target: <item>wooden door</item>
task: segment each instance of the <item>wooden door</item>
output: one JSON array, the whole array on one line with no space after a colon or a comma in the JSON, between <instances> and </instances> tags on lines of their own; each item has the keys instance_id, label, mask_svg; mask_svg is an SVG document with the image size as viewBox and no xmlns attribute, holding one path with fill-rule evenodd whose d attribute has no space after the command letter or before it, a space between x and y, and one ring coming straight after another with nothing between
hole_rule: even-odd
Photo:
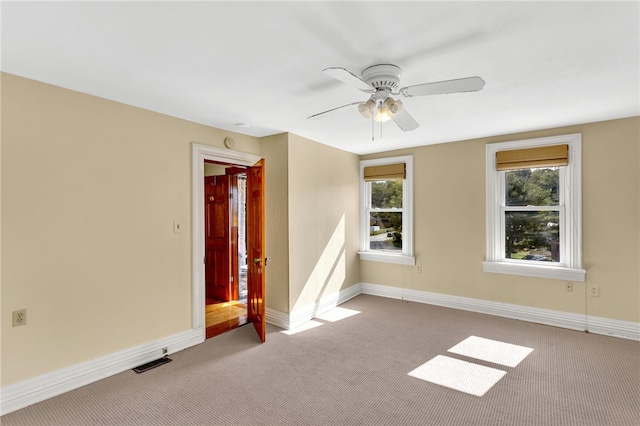
<instances>
[{"instance_id":1,"label":"wooden door","mask_svg":"<svg viewBox=\"0 0 640 426\"><path fill-rule=\"evenodd\" d=\"M264 268L265 264L264 251L264 158L248 170L247 175L247 234L248 268L247 284L248 300L247 312L248 318L253 324L260 338L264 343L266 336L265 307L264 297L265 293L265 279Z\"/></svg>"},{"instance_id":2,"label":"wooden door","mask_svg":"<svg viewBox=\"0 0 640 426\"><path fill-rule=\"evenodd\" d=\"M205 293L207 298L219 301L228 301L233 299L233 284L230 273L231 261L231 256L229 240L230 236L229 203L229 191L230 175L205 177Z\"/></svg>"},{"instance_id":3,"label":"wooden door","mask_svg":"<svg viewBox=\"0 0 640 426\"><path fill-rule=\"evenodd\" d=\"M229 175L229 199L230 231L229 241L230 249L230 279L232 283L232 289L231 300L239 300L240 271L239 270L239 236L240 220L244 221L243 227L246 228L246 217L243 215L241 220L239 213L240 208L245 208L239 205L238 175L246 175L246 168L232 167L228 167L225 174Z\"/></svg>"}]
</instances>

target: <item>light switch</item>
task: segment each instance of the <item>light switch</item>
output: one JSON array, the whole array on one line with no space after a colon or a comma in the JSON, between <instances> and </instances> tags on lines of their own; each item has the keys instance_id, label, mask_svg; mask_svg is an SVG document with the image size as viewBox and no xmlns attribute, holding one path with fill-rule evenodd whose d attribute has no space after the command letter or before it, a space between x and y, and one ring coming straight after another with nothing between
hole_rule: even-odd
<instances>
[{"instance_id":1,"label":"light switch","mask_svg":"<svg viewBox=\"0 0 640 426\"><path fill-rule=\"evenodd\" d=\"M182 231L182 225L180 222L176 221L174 221L173 224L173 232L176 234L180 234Z\"/></svg>"}]
</instances>

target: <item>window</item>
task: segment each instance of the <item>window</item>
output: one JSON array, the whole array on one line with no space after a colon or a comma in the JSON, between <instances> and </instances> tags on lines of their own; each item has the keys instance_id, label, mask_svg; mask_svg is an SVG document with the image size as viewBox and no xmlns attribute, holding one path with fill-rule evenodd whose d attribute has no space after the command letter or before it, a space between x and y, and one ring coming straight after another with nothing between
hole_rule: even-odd
<instances>
[{"instance_id":1,"label":"window","mask_svg":"<svg viewBox=\"0 0 640 426\"><path fill-rule=\"evenodd\" d=\"M581 267L581 139L579 134L561 136L492 144L486 146L487 220L486 224L487 252L483 271L584 282L586 272Z\"/></svg>"},{"instance_id":2,"label":"window","mask_svg":"<svg viewBox=\"0 0 640 426\"><path fill-rule=\"evenodd\" d=\"M370 160L360 161L361 201L360 213L361 239L360 259L366 260L415 265L413 253L413 156L408 156Z\"/></svg>"}]
</instances>

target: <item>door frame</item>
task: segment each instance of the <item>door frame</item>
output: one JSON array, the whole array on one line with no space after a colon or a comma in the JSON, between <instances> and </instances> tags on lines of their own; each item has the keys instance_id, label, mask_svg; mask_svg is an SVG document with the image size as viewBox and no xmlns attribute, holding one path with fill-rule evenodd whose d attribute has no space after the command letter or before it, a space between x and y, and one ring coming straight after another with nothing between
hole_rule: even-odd
<instances>
[{"instance_id":1,"label":"door frame","mask_svg":"<svg viewBox=\"0 0 640 426\"><path fill-rule=\"evenodd\" d=\"M206 160L251 167L263 158L257 155L213 147L192 142L191 146L192 162L192 180L191 184L192 190L192 297L192 328L201 330L203 341L206 337L205 310L205 282L204 265L205 249L204 226L204 164Z\"/></svg>"}]
</instances>

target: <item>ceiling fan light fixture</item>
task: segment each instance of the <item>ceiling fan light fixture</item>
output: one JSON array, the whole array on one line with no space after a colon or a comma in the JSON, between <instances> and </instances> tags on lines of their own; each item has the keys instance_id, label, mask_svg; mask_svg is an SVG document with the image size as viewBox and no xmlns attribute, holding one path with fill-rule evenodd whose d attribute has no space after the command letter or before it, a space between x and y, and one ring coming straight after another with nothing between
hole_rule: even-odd
<instances>
[{"instance_id":1,"label":"ceiling fan light fixture","mask_svg":"<svg viewBox=\"0 0 640 426\"><path fill-rule=\"evenodd\" d=\"M389 97L384 101L384 105L388 111L387 114L391 117L397 113L402 109L403 105L402 101L400 100L394 100L393 98Z\"/></svg>"},{"instance_id":2,"label":"ceiling fan light fixture","mask_svg":"<svg viewBox=\"0 0 640 426\"><path fill-rule=\"evenodd\" d=\"M365 118L371 118L373 114L373 111L375 107L375 103L376 102L371 99L368 100L368 101L361 103L358 105L358 109L361 115Z\"/></svg>"},{"instance_id":3,"label":"ceiling fan light fixture","mask_svg":"<svg viewBox=\"0 0 640 426\"><path fill-rule=\"evenodd\" d=\"M402 101L398 100L388 97L385 101L380 103L377 109L376 116L374 117L375 121L380 122L385 122L389 120L402 109L403 105Z\"/></svg>"},{"instance_id":4,"label":"ceiling fan light fixture","mask_svg":"<svg viewBox=\"0 0 640 426\"><path fill-rule=\"evenodd\" d=\"M391 119L391 115L392 116L389 112L389 108L384 105L386 104L382 103L381 103L377 110L376 116L374 118L375 121L380 122L385 122Z\"/></svg>"},{"instance_id":5,"label":"ceiling fan light fixture","mask_svg":"<svg viewBox=\"0 0 640 426\"><path fill-rule=\"evenodd\" d=\"M390 100L388 107L390 115L392 116L399 112L403 107L403 102L400 100L393 100L392 98L388 98L385 102L386 103Z\"/></svg>"}]
</instances>

